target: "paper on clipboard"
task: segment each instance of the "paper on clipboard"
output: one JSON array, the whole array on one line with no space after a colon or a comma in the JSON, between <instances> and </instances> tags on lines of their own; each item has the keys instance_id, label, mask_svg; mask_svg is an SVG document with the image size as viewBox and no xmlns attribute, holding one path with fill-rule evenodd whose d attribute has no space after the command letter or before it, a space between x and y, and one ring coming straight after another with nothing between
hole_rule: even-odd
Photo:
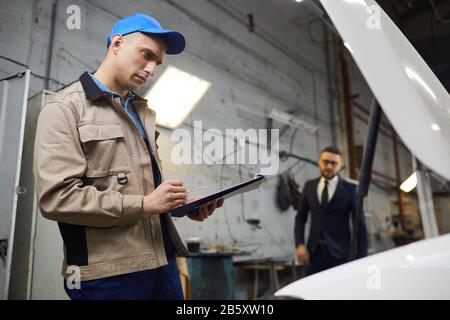
<instances>
[{"instance_id":1,"label":"paper on clipboard","mask_svg":"<svg viewBox=\"0 0 450 320\"><path fill-rule=\"evenodd\" d=\"M204 197L197 200L174 209L170 211L172 217L182 217L189 213L194 211L200 207L213 201L217 199L226 199L236 195L257 189L264 180L264 176L259 174L251 180L247 181L226 189Z\"/></svg>"}]
</instances>

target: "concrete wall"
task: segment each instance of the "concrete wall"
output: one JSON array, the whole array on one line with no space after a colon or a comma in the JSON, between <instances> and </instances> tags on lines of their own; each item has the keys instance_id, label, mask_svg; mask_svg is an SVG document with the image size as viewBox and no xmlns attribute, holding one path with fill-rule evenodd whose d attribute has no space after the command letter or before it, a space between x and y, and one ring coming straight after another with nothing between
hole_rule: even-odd
<instances>
[{"instance_id":1,"label":"concrete wall","mask_svg":"<svg viewBox=\"0 0 450 320\"><path fill-rule=\"evenodd\" d=\"M165 65L171 65L211 82L212 86L182 127L189 129L195 120L203 120L203 129L266 128L265 113L274 107L286 111L296 111L301 118L320 127L319 133L313 135L298 131L293 146L293 152L306 158L317 159L319 150L338 138L338 132L332 132L332 121L338 121L338 110L330 112L322 28L321 22L311 24L315 17L305 6L294 1L259 0L233 1L194 0L184 1L169 0L135 1L71 1L61 0L58 5L53 50L51 54L51 77L66 84L76 80L84 70L94 71L99 65L105 52L104 42L115 20L138 11L149 13L157 17L164 26L183 31L189 43L184 54L167 58ZM283 213L276 208L274 200L277 177L269 177L260 190L227 201L224 207L204 223L198 223L185 218L175 221L183 237L200 236L209 242L228 242L234 240L243 248L253 251L253 257L274 256L293 256L293 224L295 212L291 209ZM0 0L0 54L29 65L34 73L42 75L46 74L51 24L51 1ZM170 153L174 142L170 140L171 131L160 127L161 135L159 142L166 178L182 178L188 187L208 185L206 193L248 178L259 170L254 166L222 165L179 166L172 163ZM381 221L391 214L390 193L372 188L371 207ZM375 166L379 171L393 173L392 149L390 141L380 138ZM361 103L370 106L370 92L355 67L352 72L354 91L361 95ZM81 30L69 30L66 25L68 6L75 3L81 8ZM301 163L292 169L300 185L319 174L316 167ZM22 69L0 59L0 78ZM356 122L356 141L362 144L365 139L365 124ZM287 150L294 130L288 129L280 141L280 149ZM44 81L34 77L31 84L30 95L44 89ZM408 151L401 149L404 177L409 172ZM256 229L244 222L243 217L261 219L261 229ZM249 32L246 25L246 17L249 12L254 16L255 32ZM280 164L280 173L295 163L292 159ZM141 92L146 92L164 70L164 65L154 79ZM51 89L58 89L56 83L51 82Z\"/></svg>"}]
</instances>

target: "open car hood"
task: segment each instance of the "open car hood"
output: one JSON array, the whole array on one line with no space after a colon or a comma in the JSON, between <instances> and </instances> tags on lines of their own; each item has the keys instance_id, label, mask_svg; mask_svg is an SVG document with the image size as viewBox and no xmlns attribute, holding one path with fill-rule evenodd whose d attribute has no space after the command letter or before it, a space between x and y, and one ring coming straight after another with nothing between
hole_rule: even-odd
<instances>
[{"instance_id":1,"label":"open car hood","mask_svg":"<svg viewBox=\"0 0 450 320\"><path fill-rule=\"evenodd\" d=\"M421 162L446 179L450 180L450 96L435 75L406 38L374 0L319 0L331 19L347 46L378 102L394 128L407 147ZM450 234L418 242L363 258L310 276L297 281L279 290L275 295L303 299L450 299L450 287L447 282L450 277ZM379 29L376 20L378 14L379 20Z\"/></svg>"},{"instance_id":2,"label":"open car hood","mask_svg":"<svg viewBox=\"0 0 450 320\"><path fill-rule=\"evenodd\" d=\"M412 153L424 164L443 177L450 181L450 96L439 80L407 39L378 4L373 0L319 0L329 16L353 57L369 86L384 112L399 136Z\"/></svg>"},{"instance_id":3,"label":"open car hood","mask_svg":"<svg viewBox=\"0 0 450 320\"><path fill-rule=\"evenodd\" d=\"M450 299L450 286L448 282L450 278L450 234L430 239L424 240L376 254L338 266L304 278L290 284L276 292L275 296L280 296L301 299L331 299L335 300L344 299L358 300L363 299Z\"/></svg>"}]
</instances>

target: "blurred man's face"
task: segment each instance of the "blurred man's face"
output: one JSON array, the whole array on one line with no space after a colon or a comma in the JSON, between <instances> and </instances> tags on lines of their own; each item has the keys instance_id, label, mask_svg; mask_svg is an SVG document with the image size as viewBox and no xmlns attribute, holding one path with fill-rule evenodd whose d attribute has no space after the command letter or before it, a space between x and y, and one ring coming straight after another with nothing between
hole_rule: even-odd
<instances>
[{"instance_id":1,"label":"blurred man's face","mask_svg":"<svg viewBox=\"0 0 450 320\"><path fill-rule=\"evenodd\" d=\"M327 179L330 179L337 175L341 168L341 156L330 152L323 152L320 157L319 164L320 171L323 177Z\"/></svg>"},{"instance_id":2,"label":"blurred man's face","mask_svg":"<svg viewBox=\"0 0 450 320\"><path fill-rule=\"evenodd\" d=\"M165 54L166 47L163 39L156 37L151 37L139 32L135 32L124 36L116 35L113 38L111 44L114 55L114 64L117 68L114 72L117 82L124 90L136 90L142 86L150 76L154 76L157 66L162 64Z\"/></svg>"}]
</instances>

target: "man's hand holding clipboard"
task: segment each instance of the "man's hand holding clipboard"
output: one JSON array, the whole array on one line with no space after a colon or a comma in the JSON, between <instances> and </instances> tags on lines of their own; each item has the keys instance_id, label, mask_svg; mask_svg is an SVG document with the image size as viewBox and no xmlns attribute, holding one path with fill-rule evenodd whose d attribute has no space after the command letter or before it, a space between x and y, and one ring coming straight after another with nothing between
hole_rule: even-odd
<instances>
[{"instance_id":1,"label":"man's hand holding clipboard","mask_svg":"<svg viewBox=\"0 0 450 320\"><path fill-rule=\"evenodd\" d=\"M173 217L182 217L186 215L193 220L202 221L208 217L215 209L223 205L223 200L238 194L250 191L258 188L264 180L264 176L258 174L253 179L220 191L204 197L191 199L185 204L169 211Z\"/></svg>"},{"instance_id":2,"label":"man's hand holding clipboard","mask_svg":"<svg viewBox=\"0 0 450 320\"><path fill-rule=\"evenodd\" d=\"M213 213L216 208L219 208L223 206L224 200L225 199L217 199L210 202L212 203L206 204L201 206L196 210L187 214L188 217L193 220L198 221L203 221L207 218ZM190 203L198 200L202 198L200 197L195 197L187 201Z\"/></svg>"}]
</instances>

